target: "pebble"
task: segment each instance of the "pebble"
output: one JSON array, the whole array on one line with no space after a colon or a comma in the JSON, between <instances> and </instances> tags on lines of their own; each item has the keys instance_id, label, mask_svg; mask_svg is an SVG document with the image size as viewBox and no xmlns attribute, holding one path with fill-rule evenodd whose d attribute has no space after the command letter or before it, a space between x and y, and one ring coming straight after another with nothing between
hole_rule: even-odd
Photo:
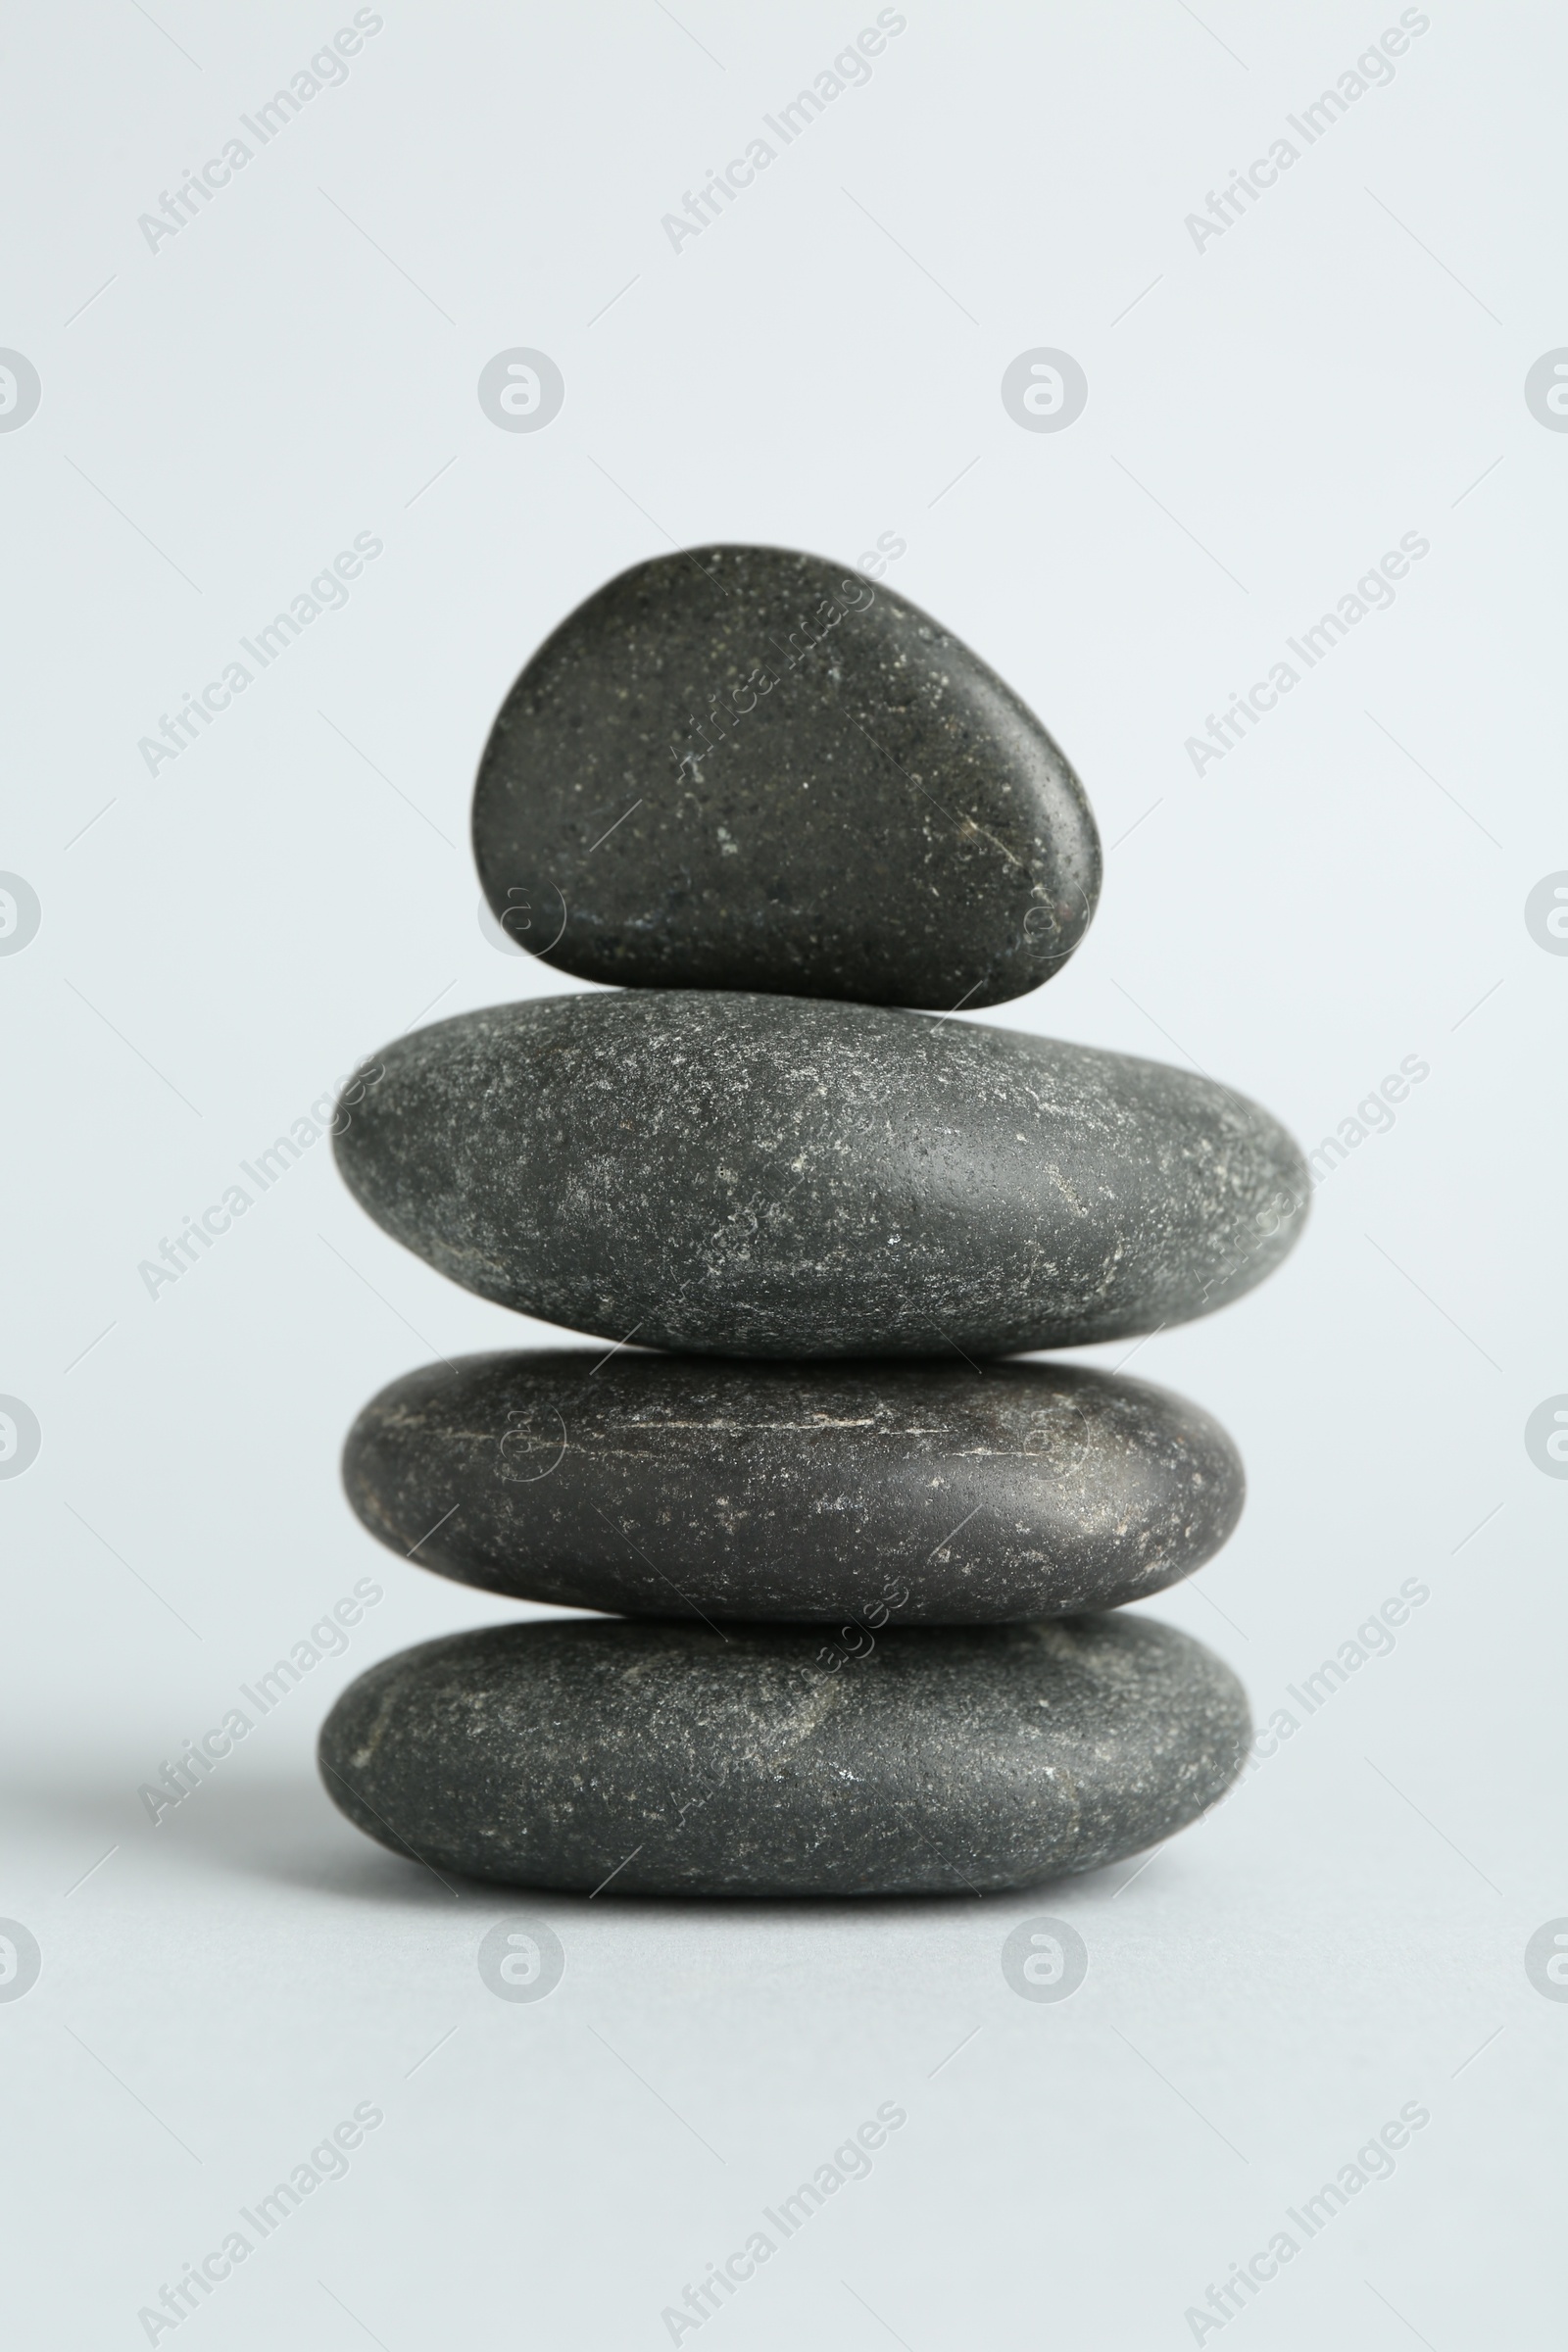
<instances>
[{"instance_id":1,"label":"pebble","mask_svg":"<svg viewBox=\"0 0 1568 2352\"><path fill-rule=\"evenodd\" d=\"M1209 1078L1138 1057L907 1010L742 993L662 990L550 997L467 1013L397 1039L350 1085L334 1143L340 1169L361 1205L393 1236L470 1291L547 1322L647 1347L752 1357L939 1356L968 1359L1139 1335L1211 1311L1251 1289L1284 1258L1302 1224L1311 1187L1299 1149L1266 1111Z\"/></svg>"},{"instance_id":2,"label":"pebble","mask_svg":"<svg viewBox=\"0 0 1568 2352\"><path fill-rule=\"evenodd\" d=\"M649 1617L835 1622L857 1649L886 1625L992 1623L1107 1609L1160 1590L1208 1560L1234 1530L1245 1496L1243 1464L1224 1431L1196 1405L1140 1381L1063 1364L874 1363L806 1366L572 1348L479 1355L423 1367L391 1383L361 1411L344 1448L344 1487L363 1525L400 1555L458 1581L525 1600Z\"/></svg>"},{"instance_id":3,"label":"pebble","mask_svg":"<svg viewBox=\"0 0 1568 2352\"><path fill-rule=\"evenodd\" d=\"M1246 1699L1231 1670L1194 1639L1144 1616L1109 1615L994 1627L886 1630L865 1656L838 1657L815 1629L551 1619L457 1635L418 1645L369 1668L339 1698L321 1732L319 1758L326 1788L351 1821L383 1844L437 1871L514 1885L609 1895L817 1896L997 1891L1102 1867L1158 1842L1207 1810L1236 1776L1251 1734Z\"/></svg>"},{"instance_id":4,"label":"pebble","mask_svg":"<svg viewBox=\"0 0 1568 2352\"><path fill-rule=\"evenodd\" d=\"M1082 786L1060 750L1019 698L955 636L886 585L810 555L771 548L718 545L656 558L617 576L580 606L530 660L505 701L481 760L473 803L473 849L492 910L514 938L567 973L621 986L756 990L943 1009L996 1004L1032 990L1062 966L1090 922L1101 883L1101 845Z\"/></svg>"}]
</instances>

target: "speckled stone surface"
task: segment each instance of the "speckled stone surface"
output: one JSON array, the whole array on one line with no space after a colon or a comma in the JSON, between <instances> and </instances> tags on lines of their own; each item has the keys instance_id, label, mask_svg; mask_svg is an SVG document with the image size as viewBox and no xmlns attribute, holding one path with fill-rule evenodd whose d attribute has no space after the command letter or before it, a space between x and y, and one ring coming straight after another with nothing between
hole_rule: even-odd
<instances>
[{"instance_id":1,"label":"speckled stone surface","mask_svg":"<svg viewBox=\"0 0 1568 2352\"><path fill-rule=\"evenodd\" d=\"M543 999L467 1013L398 1039L375 1057L334 1150L347 1184L372 1218L440 1270L487 1298L571 1329L686 1351L789 1358L1005 1353L1124 1337L1205 1313L1253 1287L1283 1258L1303 1219L1310 1187L1299 1150L1267 1112L1208 1079L1149 1060L906 1010L726 992L636 991Z\"/></svg>"},{"instance_id":2,"label":"speckled stone surface","mask_svg":"<svg viewBox=\"0 0 1568 2352\"><path fill-rule=\"evenodd\" d=\"M951 633L886 586L812 556L770 548L718 545L658 558L617 576L575 611L533 657L505 701L481 761L473 805L474 853L490 906L519 943L572 974L631 987L734 988L932 1007L992 1004L1033 989L1065 962L1091 918L1102 876L1099 838L1082 788L1059 749L1014 693Z\"/></svg>"},{"instance_id":3,"label":"speckled stone surface","mask_svg":"<svg viewBox=\"0 0 1568 2352\"><path fill-rule=\"evenodd\" d=\"M785 1896L993 1891L1092 1869L1155 1843L1202 1813L1234 1779L1251 1731L1245 1696L1230 1670L1196 1641L1144 1616L1114 1615L1002 1627L884 1632L866 1656L835 1662L818 1630L578 1620L488 1629L424 1643L372 1667L345 1690L323 1726L319 1752L325 1786L348 1817L370 1836L444 1872L584 1893Z\"/></svg>"},{"instance_id":4,"label":"speckled stone surface","mask_svg":"<svg viewBox=\"0 0 1568 2352\"><path fill-rule=\"evenodd\" d=\"M400 1555L458 1580L525 1600L672 1618L848 1621L852 1642L893 1624L994 1623L1109 1608L1159 1590L1210 1558L1233 1531L1245 1498L1241 1459L1214 1420L1162 1389L1079 1367L1000 1361L978 1373L963 1362L805 1366L575 1349L482 1355L422 1368L391 1384L361 1412L344 1448L344 1487L363 1524Z\"/></svg>"}]
</instances>

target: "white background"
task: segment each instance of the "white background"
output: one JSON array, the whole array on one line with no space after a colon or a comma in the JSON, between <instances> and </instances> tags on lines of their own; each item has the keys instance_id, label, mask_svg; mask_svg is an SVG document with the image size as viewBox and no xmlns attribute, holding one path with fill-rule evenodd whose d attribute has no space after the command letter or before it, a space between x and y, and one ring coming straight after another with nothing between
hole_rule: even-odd
<instances>
[{"instance_id":1,"label":"white background","mask_svg":"<svg viewBox=\"0 0 1568 2352\"><path fill-rule=\"evenodd\" d=\"M1567 2014L1526 1979L1526 1938L1568 1909L1561 1806L1562 1485L1527 1457L1526 1416L1564 1389L1559 1066L1568 965L1527 933L1526 894L1568 861L1560 739L1564 438L1526 410L1525 371L1567 337L1556 230L1568 27L1549 6L1431 6L1430 28L1238 223L1198 250L1185 220L1399 18L1394 5L929 6L711 227L674 253L660 221L874 19L848 0L562 8L387 3L383 30L191 223L151 252L136 221L351 19L348 6L106 0L13 15L3 158L10 253L0 335L38 368L43 404L0 448L7 665L1 862L39 894L39 934L1 965L10 1136L1 1386L39 1417L39 1458L1 1488L8 1812L0 1907L39 1939L42 1977L0 2014L10 2341L99 2348L148 2340L136 2315L363 2100L385 2124L177 2332L216 2346L667 2343L662 2313L885 2100L908 2111L888 2147L704 2328L705 2346L1183 2346L1206 2293L1411 2100L1431 2123L1215 2339L1257 2347L1548 2345ZM1299 1250L1264 1292L1142 1348L1134 1367L1216 1411L1247 1456L1251 1501L1224 1556L1155 1606L1236 1663L1263 1719L1407 1577L1430 1601L1211 1817L1151 1861L1019 1897L837 1907L672 1905L449 1891L349 1829L314 1779L315 1728L346 1680L394 1647L506 1613L375 1548L337 1491L341 1433L375 1388L432 1354L554 1338L448 1286L356 1212L320 1145L156 1299L136 1269L363 1054L421 1017L571 984L483 938L465 828L475 758L511 677L564 612L623 565L699 539L779 541L854 563L884 532L907 541L887 580L959 632L1037 708L1083 774L1110 853L1099 920L1061 979L989 1018L1200 1065L1264 1101L1312 1148L1408 1055L1431 1075L1323 1184ZM186 1804L152 1828L135 1789L367 1574L385 1598ZM1408 531L1432 552L1240 748L1197 777L1184 742ZM149 776L137 743L363 530L385 554L195 745ZM1072 1921L1090 1947L1088 1982L1059 2006L1018 1999L998 1967L1007 1930L1042 1910ZM477 1977L478 1939L508 1910L554 1924L567 1971L546 2001L503 2004ZM999 398L1004 368L1031 346L1064 347L1088 371L1088 411L1063 433L1020 431ZM555 358L567 398L543 432L502 433L477 405L480 368L517 344Z\"/></svg>"}]
</instances>

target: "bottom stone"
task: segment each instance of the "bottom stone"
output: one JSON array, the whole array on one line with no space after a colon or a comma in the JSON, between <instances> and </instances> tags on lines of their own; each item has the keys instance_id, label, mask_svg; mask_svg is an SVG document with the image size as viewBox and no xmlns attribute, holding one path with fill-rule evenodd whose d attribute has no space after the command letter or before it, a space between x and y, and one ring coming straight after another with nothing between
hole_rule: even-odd
<instances>
[{"instance_id":1,"label":"bottom stone","mask_svg":"<svg viewBox=\"0 0 1568 2352\"><path fill-rule=\"evenodd\" d=\"M353 1823L383 1844L442 1871L540 1888L659 1895L803 1896L996 1891L1094 1868L1156 1843L1208 1809L1235 1777L1251 1733L1245 1694L1230 1669L1194 1639L1146 1617L1110 1614L984 1628L889 1629L858 1656L810 1628L733 1625L722 1632L669 1621L545 1620L464 1634L417 1645L371 1668L344 1691L322 1728L318 1756L327 1790Z\"/></svg>"}]
</instances>

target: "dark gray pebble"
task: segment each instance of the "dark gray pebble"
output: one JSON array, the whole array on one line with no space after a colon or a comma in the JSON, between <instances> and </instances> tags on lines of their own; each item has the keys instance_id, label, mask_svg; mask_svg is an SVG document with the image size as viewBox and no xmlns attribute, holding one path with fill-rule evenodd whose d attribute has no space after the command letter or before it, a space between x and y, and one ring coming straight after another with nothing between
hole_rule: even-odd
<instances>
[{"instance_id":1,"label":"dark gray pebble","mask_svg":"<svg viewBox=\"0 0 1568 2352\"><path fill-rule=\"evenodd\" d=\"M1300 1226L1310 1190L1299 1150L1268 1113L1209 1079L1160 1063L973 1023L843 1003L719 992L635 991L550 998L474 1011L397 1039L350 1086L334 1142L339 1167L362 1205L391 1234L471 1291L544 1320L621 1341L697 1352L787 1358L1010 1353L1135 1335L1208 1312L1250 1289L1282 1259Z\"/></svg>"},{"instance_id":2,"label":"dark gray pebble","mask_svg":"<svg viewBox=\"0 0 1568 2352\"><path fill-rule=\"evenodd\" d=\"M815 1630L610 1621L549 1621L472 1632L421 1644L369 1669L341 1695L320 1734L324 1785L348 1817L378 1841L446 1873L583 1893L783 1896L998 1891L1098 1867L1155 1843L1203 1813L1234 1779L1250 1734L1246 1697L1231 1671L1195 1640L1144 1616L1117 1615L981 1629L895 1629L858 1659L837 1657Z\"/></svg>"},{"instance_id":3,"label":"dark gray pebble","mask_svg":"<svg viewBox=\"0 0 1568 2352\"><path fill-rule=\"evenodd\" d=\"M784 1365L572 1349L475 1356L422 1368L392 1383L360 1413L344 1448L344 1486L363 1524L399 1554L460 1581L528 1600L643 1616L834 1621L855 1648L890 1624L980 1624L1105 1609L1147 1595L1191 1572L1225 1543L1243 1508L1243 1465L1221 1428L1199 1408L1153 1386L1059 1363L903 1364Z\"/></svg>"},{"instance_id":4,"label":"dark gray pebble","mask_svg":"<svg viewBox=\"0 0 1568 2352\"><path fill-rule=\"evenodd\" d=\"M770 548L720 545L658 558L617 576L569 615L531 660L506 699L481 761L473 805L474 852L491 907L518 942L577 976L628 986L737 988L939 1008L995 1004L1033 989L1063 964L1089 923L1101 882L1100 841L1079 781L1056 745L1018 698L957 639L891 589L813 556Z\"/></svg>"}]
</instances>

